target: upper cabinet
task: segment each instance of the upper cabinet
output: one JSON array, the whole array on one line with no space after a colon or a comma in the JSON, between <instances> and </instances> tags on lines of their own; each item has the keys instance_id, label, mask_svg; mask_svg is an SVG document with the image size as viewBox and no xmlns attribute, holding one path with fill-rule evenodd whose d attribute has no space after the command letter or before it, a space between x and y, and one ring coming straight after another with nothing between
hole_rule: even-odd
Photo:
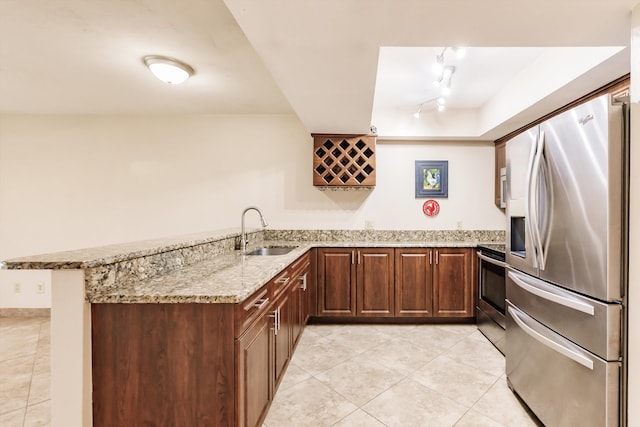
<instances>
[{"instance_id":1,"label":"upper cabinet","mask_svg":"<svg viewBox=\"0 0 640 427\"><path fill-rule=\"evenodd\" d=\"M313 185L318 187L347 188L370 188L376 186L376 158L375 153L376 137L372 135L342 135L312 134L314 139L313 158Z\"/></svg>"}]
</instances>

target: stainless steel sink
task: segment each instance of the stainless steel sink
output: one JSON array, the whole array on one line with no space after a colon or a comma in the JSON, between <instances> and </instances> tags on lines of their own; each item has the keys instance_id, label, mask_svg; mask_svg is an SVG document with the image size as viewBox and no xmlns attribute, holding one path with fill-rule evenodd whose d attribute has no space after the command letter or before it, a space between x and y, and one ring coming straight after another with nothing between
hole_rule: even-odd
<instances>
[{"instance_id":1,"label":"stainless steel sink","mask_svg":"<svg viewBox=\"0 0 640 427\"><path fill-rule=\"evenodd\" d=\"M264 248L259 248L247 253L247 255L267 256L282 255L287 254L297 247L262 247Z\"/></svg>"}]
</instances>

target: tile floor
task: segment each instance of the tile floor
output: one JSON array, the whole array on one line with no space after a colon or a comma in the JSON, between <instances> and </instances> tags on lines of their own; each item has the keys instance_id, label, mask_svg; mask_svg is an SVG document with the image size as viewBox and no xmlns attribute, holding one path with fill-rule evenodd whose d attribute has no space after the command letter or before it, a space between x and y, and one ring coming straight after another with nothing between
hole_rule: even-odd
<instances>
[{"instance_id":1,"label":"tile floor","mask_svg":"<svg viewBox=\"0 0 640 427\"><path fill-rule=\"evenodd\" d=\"M309 426L366 427L402 426L513 427L537 425L506 386L503 356L471 325L311 325L306 328L264 423L265 427ZM0 427L23 427L50 426L49 318L0 318Z\"/></svg>"},{"instance_id":2,"label":"tile floor","mask_svg":"<svg viewBox=\"0 0 640 427\"><path fill-rule=\"evenodd\" d=\"M50 319L45 317L29 318L23 317L17 318L0 317L0 427L23 427L50 426Z\"/></svg>"},{"instance_id":3,"label":"tile floor","mask_svg":"<svg viewBox=\"0 0 640 427\"><path fill-rule=\"evenodd\" d=\"M310 325L305 330L264 423L264 427L332 426L337 427L454 426L459 427L515 427L540 425L528 413L507 387L504 372L504 358L473 325Z\"/></svg>"}]
</instances>

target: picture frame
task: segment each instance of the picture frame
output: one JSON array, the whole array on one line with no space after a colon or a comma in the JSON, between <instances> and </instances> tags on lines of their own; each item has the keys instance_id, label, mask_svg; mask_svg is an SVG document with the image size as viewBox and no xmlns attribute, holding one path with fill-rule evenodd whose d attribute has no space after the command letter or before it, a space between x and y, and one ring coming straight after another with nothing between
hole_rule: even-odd
<instances>
[{"instance_id":1,"label":"picture frame","mask_svg":"<svg viewBox=\"0 0 640 427\"><path fill-rule=\"evenodd\" d=\"M444 160L433 161L415 160L415 198L448 198L448 161Z\"/></svg>"}]
</instances>

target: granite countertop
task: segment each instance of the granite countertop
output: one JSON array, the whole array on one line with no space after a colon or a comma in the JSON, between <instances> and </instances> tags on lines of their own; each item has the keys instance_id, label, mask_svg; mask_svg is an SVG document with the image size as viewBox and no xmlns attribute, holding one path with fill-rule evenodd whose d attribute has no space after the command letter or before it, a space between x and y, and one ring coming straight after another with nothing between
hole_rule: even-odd
<instances>
[{"instance_id":1,"label":"granite countertop","mask_svg":"<svg viewBox=\"0 0 640 427\"><path fill-rule=\"evenodd\" d=\"M478 242L412 242L403 241L319 242L304 243L287 241L265 241L263 247L298 246L287 254L275 256L262 256L242 255L239 251L219 256L210 261L205 261L176 270L162 276L125 285L102 292L98 289L88 296L89 302L94 303L237 303L243 301L294 261L312 248L324 247L328 248L357 247L393 248L400 247L416 248L437 247L476 247Z\"/></svg>"},{"instance_id":2,"label":"granite countertop","mask_svg":"<svg viewBox=\"0 0 640 427\"><path fill-rule=\"evenodd\" d=\"M498 242L496 232L434 231L427 232L419 231L375 231L275 230L264 239L262 230L250 230L252 245L248 248L282 246L295 247L290 253L276 256L250 256L233 249L239 234L237 228L174 237L18 258L5 261L5 269L80 269L85 271L86 300L91 303L236 303L244 300L311 248L329 247L340 248L400 248L475 247L481 244Z\"/></svg>"}]
</instances>

